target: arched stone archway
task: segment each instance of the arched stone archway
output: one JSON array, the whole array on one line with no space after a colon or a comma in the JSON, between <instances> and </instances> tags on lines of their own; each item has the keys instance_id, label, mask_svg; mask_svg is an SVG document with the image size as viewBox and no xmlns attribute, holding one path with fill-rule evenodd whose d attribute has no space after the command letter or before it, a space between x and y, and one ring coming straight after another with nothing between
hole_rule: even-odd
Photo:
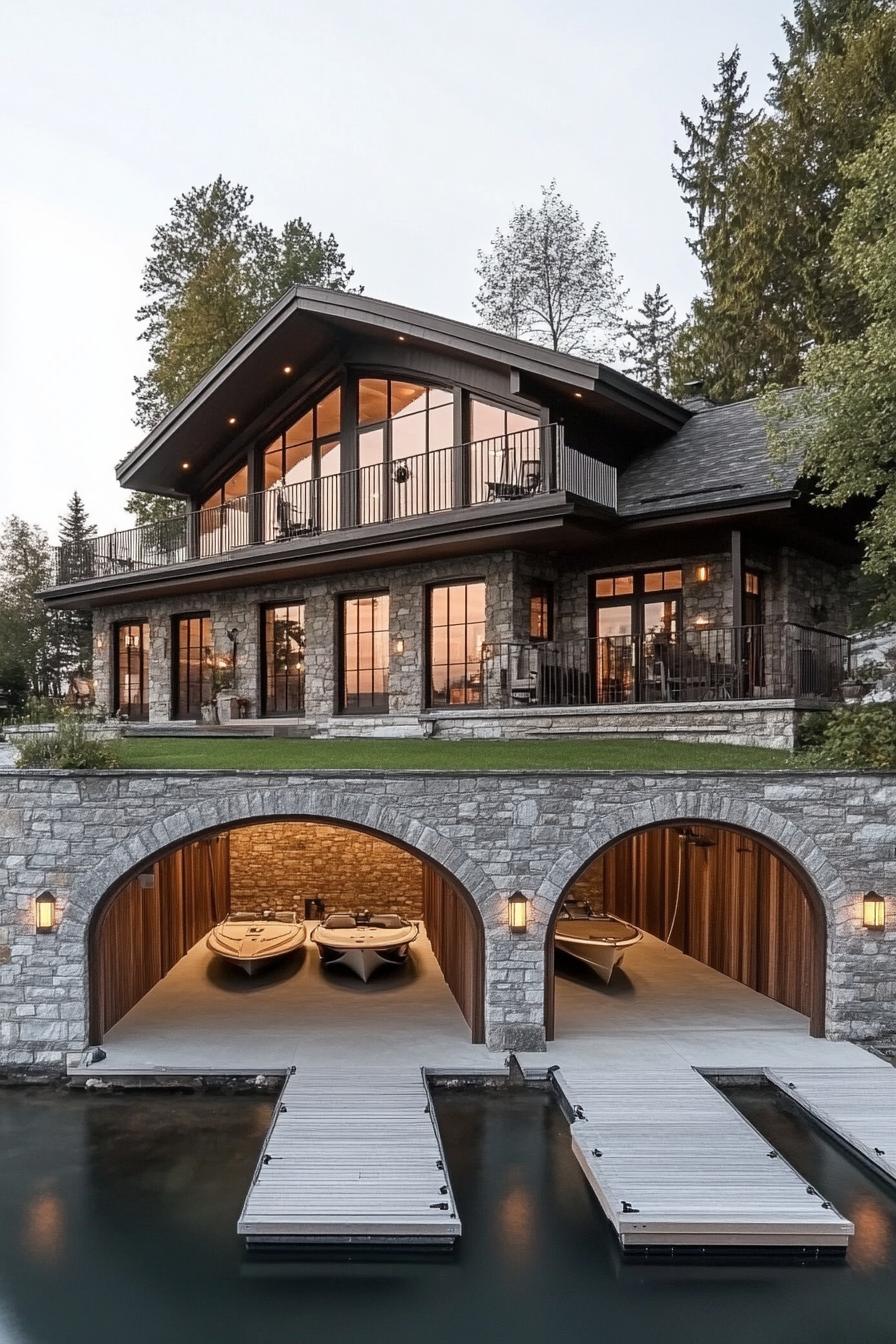
<instances>
[{"instance_id":1,"label":"arched stone archway","mask_svg":"<svg viewBox=\"0 0 896 1344\"><path fill-rule=\"evenodd\" d=\"M825 1035L828 942L834 922L836 902L845 894L844 885L832 866L812 840L789 821L758 804L709 794L675 793L631 807L622 818L617 814L614 827L602 826L589 829L576 845L567 850L535 895L533 903L544 932L545 982L545 1032L547 1041L554 1037L554 933L556 921L568 892L591 864L626 839L650 830L671 826L704 825L737 832L763 846L779 859L796 880L812 912L813 967L816 987L809 1020L812 1035Z\"/></svg>"},{"instance_id":2,"label":"arched stone archway","mask_svg":"<svg viewBox=\"0 0 896 1344\"><path fill-rule=\"evenodd\" d=\"M68 919L82 923L87 961L91 1038L96 1042L96 995L94 991L94 966L99 964L97 937L106 913L139 872L197 841L270 822L321 823L371 837L409 853L442 879L443 901L459 900L467 912L467 933L462 955L468 960L463 973L467 998L461 1005L475 1041L486 1039L486 958L491 954L483 912L494 906L495 886L453 842L389 804L359 806L343 796L329 797L319 791L301 804L270 792L191 807L133 835L121 849L96 866L72 894L66 913ZM449 949L443 939L442 955L437 954L452 992L457 992L444 958Z\"/></svg>"}]
</instances>

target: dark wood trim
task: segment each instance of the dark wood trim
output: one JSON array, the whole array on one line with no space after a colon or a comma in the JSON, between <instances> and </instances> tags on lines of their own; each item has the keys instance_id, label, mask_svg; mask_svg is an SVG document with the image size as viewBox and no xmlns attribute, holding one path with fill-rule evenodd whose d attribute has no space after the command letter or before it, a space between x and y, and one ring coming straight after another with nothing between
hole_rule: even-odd
<instances>
[{"instance_id":1,"label":"dark wood trim","mask_svg":"<svg viewBox=\"0 0 896 1344\"><path fill-rule=\"evenodd\" d=\"M733 624L738 627L743 625L744 566L741 529L732 529L730 543L731 565L731 580L732 590L731 607L733 615Z\"/></svg>"},{"instance_id":2,"label":"dark wood trim","mask_svg":"<svg viewBox=\"0 0 896 1344\"><path fill-rule=\"evenodd\" d=\"M146 712L139 721L143 722L148 721L149 713L148 685L149 677L149 619L145 616L136 616L128 619L112 622L110 634L111 639L112 685L112 713L119 713L121 709L120 658L119 642L121 629L133 626L145 627L147 636L144 642L141 628L141 689L142 691L143 670L145 665L147 682L147 699L145 703Z\"/></svg>"},{"instance_id":3,"label":"dark wood trim","mask_svg":"<svg viewBox=\"0 0 896 1344\"><path fill-rule=\"evenodd\" d=\"M267 686L268 682L266 626L267 612L291 606L307 607L305 597L295 597L278 599L258 604L257 621L259 656L257 660L258 670L257 702L259 709L259 718L266 720L270 719L302 717L304 713L304 687L302 708L298 710L271 711L268 707ZM305 666L303 660L303 678L305 674Z\"/></svg>"}]
</instances>

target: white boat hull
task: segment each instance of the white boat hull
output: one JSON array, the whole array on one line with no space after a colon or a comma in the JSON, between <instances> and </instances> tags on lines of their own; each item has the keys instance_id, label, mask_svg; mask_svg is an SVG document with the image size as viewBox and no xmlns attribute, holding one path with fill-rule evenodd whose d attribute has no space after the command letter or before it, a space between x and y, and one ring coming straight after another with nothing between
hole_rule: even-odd
<instances>
[{"instance_id":1,"label":"white boat hull","mask_svg":"<svg viewBox=\"0 0 896 1344\"><path fill-rule=\"evenodd\" d=\"M555 946L567 955L588 966L605 984L609 984L614 971L623 961L625 950L642 939L643 934L633 926L611 916L602 916L593 918L559 919L555 931Z\"/></svg>"},{"instance_id":2,"label":"white boat hull","mask_svg":"<svg viewBox=\"0 0 896 1344\"><path fill-rule=\"evenodd\" d=\"M206 946L214 954L252 976L299 949L305 941L306 930L303 922L290 922L262 918L255 921L225 919L211 930L206 940Z\"/></svg>"},{"instance_id":3,"label":"white boat hull","mask_svg":"<svg viewBox=\"0 0 896 1344\"><path fill-rule=\"evenodd\" d=\"M410 943L417 938L418 927L410 923L398 929L384 929L368 925L346 928L331 929L321 924L312 932L312 940L317 945L323 965L327 968L342 966L351 971L365 983L378 971L387 967L393 968L404 965L407 960Z\"/></svg>"}]
</instances>

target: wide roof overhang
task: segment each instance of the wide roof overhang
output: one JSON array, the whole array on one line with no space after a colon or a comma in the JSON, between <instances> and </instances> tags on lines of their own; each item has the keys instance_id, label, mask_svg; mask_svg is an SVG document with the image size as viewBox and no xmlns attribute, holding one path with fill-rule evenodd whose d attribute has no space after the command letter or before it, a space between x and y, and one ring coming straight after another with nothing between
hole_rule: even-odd
<instances>
[{"instance_id":1,"label":"wide roof overhang","mask_svg":"<svg viewBox=\"0 0 896 1344\"><path fill-rule=\"evenodd\" d=\"M577 405L659 436L677 430L690 416L686 409L603 364L564 354L472 326L362 295L295 285L226 353L175 408L117 465L117 477L123 487L170 493L186 490L188 481L180 466L186 460L194 472L225 451L236 450L262 429L258 419L284 398L284 368L288 366L301 376L343 363L346 348L354 338L392 340L408 349L452 354L472 364L516 374L521 384L574 398Z\"/></svg>"}]
</instances>

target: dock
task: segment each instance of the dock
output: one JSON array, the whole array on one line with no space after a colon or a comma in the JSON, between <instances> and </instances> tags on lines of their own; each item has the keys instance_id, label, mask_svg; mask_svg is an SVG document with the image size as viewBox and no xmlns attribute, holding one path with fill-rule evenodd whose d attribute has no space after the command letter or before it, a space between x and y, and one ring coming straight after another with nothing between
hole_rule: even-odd
<instances>
[{"instance_id":1,"label":"dock","mask_svg":"<svg viewBox=\"0 0 896 1344\"><path fill-rule=\"evenodd\" d=\"M896 1069L883 1063L880 1067L846 1068L811 1068L765 1069L766 1077L839 1141L847 1145L879 1174L896 1182Z\"/></svg>"},{"instance_id":2,"label":"dock","mask_svg":"<svg viewBox=\"0 0 896 1344\"><path fill-rule=\"evenodd\" d=\"M284 1086L238 1222L238 1233L249 1247L336 1245L451 1246L462 1233L425 1073L414 1066L395 1064L376 1069L318 1068L291 1072Z\"/></svg>"},{"instance_id":3,"label":"dock","mask_svg":"<svg viewBox=\"0 0 896 1344\"><path fill-rule=\"evenodd\" d=\"M625 1251L643 1253L775 1250L805 1255L843 1254L855 1228L806 1183L710 1082L682 1061L681 1067L653 1068L621 1060L612 1067L565 1066L554 1074L554 1083L570 1115L573 1152Z\"/></svg>"}]
</instances>

